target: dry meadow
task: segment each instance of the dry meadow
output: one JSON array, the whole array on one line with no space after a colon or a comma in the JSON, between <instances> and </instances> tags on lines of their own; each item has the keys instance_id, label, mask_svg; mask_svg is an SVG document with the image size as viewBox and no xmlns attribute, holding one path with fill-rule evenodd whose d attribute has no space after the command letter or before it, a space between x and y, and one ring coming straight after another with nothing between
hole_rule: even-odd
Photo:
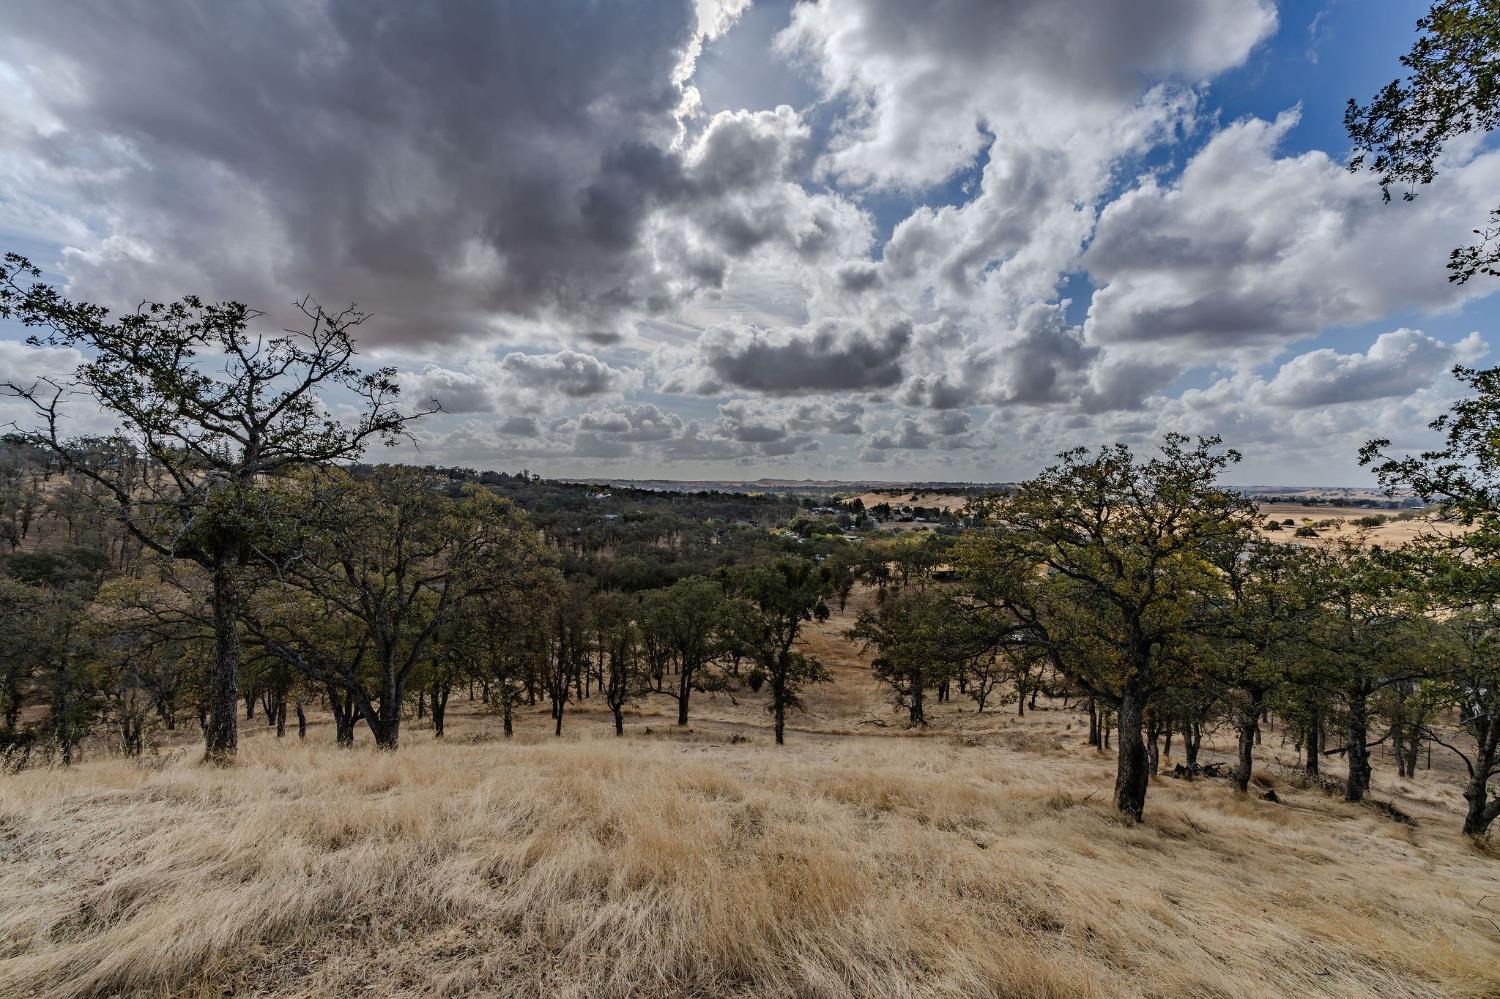
<instances>
[{"instance_id":1,"label":"dry meadow","mask_svg":"<svg viewBox=\"0 0 1500 999\"><path fill-rule=\"evenodd\" d=\"M1264 779L1247 799L1219 780L1155 780L1144 825L1125 824L1110 806L1111 759L1087 748L1075 712L1053 703L1018 719L1013 703L978 716L969 702L940 705L924 733L905 733L837 631L846 613L812 635L813 649L834 661L835 681L816 692L782 750L771 745L759 702L703 697L686 732L671 725L666 702L647 704L616 740L602 711L569 714L563 740L549 738L545 710L526 716L514 741L498 739L496 720L461 702L444 741L414 722L399 753L335 749L326 726L279 741L250 721L237 766L212 769L186 744L138 762L99 755L70 769L36 768L0 778L0 996L699 996L704 997L1483 996L1500 993L1500 859L1457 835L1457 785L1440 767L1404 783L1377 760L1376 795L1413 816L1414 826L1299 784L1274 759L1292 755L1266 736Z\"/></svg>"}]
</instances>

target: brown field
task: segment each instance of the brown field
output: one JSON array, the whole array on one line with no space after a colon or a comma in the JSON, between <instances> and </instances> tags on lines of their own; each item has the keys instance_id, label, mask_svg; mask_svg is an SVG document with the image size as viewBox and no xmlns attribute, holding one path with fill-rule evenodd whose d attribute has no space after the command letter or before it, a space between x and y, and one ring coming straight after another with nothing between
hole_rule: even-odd
<instances>
[{"instance_id":1,"label":"brown field","mask_svg":"<svg viewBox=\"0 0 1500 999\"><path fill-rule=\"evenodd\" d=\"M895 507L905 505L920 506L945 510L961 510L970 501L968 496L934 492L893 491L884 490L861 494L858 498L862 501L867 509L881 503L889 503Z\"/></svg>"},{"instance_id":2,"label":"brown field","mask_svg":"<svg viewBox=\"0 0 1500 999\"><path fill-rule=\"evenodd\" d=\"M1492 996L1500 993L1500 859L1458 836L1458 786L1442 767L1403 783L1377 758L1376 795L1414 816L1414 827L1299 785L1274 762L1293 755L1269 732L1259 758L1280 803L1235 795L1225 781L1156 779L1142 826L1124 824L1109 807L1112 760L1085 747L1078 715L1054 703L1018 719L1014 703L977 714L968 700L935 706L930 728L909 734L838 630L851 620L845 612L810 636L809 647L831 663L836 680L812 692L783 749L772 746L761 700L702 696L687 731L677 730L662 699L646 704L615 740L603 710L569 712L563 740L550 739L545 708L527 714L514 741L499 740L496 720L461 700L445 741L413 719L399 754L336 750L322 723L300 745L248 722L239 765L223 770L202 766L188 743L139 762L99 756L69 770L43 768L0 777L0 996L662 996L727 997Z\"/></svg>"},{"instance_id":3,"label":"brown field","mask_svg":"<svg viewBox=\"0 0 1500 999\"><path fill-rule=\"evenodd\" d=\"M1425 516L1397 518L1394 511L1296 503L1259 503L1259 523L1269 519L1294 519L1298 524L1334 521L1333 525L1321 529L1317 543L1327 543L1331 540L1359 538L1363 543L1390 547L1407 543L1425 533L1454 531L1454 526L1436 522ZM969 497L942 493L882 490L865 493L859 496L867 509L883 502L896 506L917 505L947 510L962 510L969 501ZM1362 528L1352 523L1355 519L1382 513L1391 519L1376 527ZM923 529L929 525L909 523L893 523L882 526L888 530L906 530ZM1290 540L1293 528L1283 532L1261 532L1271 538Z\"/></svg>"},{"instance_id":4,"label":"brown field","mask_svg":"<svg viewBox=\"0 0 1500 999\"><path fill-rule=\"evenodd\" d=\"M1368 510L1359 508L1277 503L1258 504L1260 524L1269 519L1294 519L1297 527L1332 521L1331 526L1314 528L1319 531L1318 543L1347 539L1358 539L1363 543L1394 547L1409 543L1423 534L1449 533L1459 530L1455 525L1439 522L1427 516L1394 518L1393 511ZM1359 527L1353 521L1375 514L1384 514L1391 519L1375 527ZM1290 540L1294 527L1280 532L1260 531L1263 535L1278 539Z\"/></svg>"}]
</instances>

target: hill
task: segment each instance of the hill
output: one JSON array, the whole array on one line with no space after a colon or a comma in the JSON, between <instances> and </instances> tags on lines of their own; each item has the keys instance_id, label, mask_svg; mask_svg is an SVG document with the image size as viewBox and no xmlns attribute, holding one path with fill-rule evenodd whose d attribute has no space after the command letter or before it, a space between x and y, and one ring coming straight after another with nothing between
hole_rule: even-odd
<instances>
[{"instance_id":1,"label":"hill","mask_svg":"<svg viewBox=\"0 0 1500 999\"><path fill-rule=\"evenodd\" d=\"M966 699L935 706L928 729L905 732L856 653L837 634L849 611L812 631L807 644L832 666L834 680L812 692L783 749L771 746L762 704L754 695L703 695L686 731L671 724L670 703L655 697L628 718L626 738L614 739L603 706L570 711L562 740L552 740L544 706L524 713L514 741L501 741L494 716L458 696L444 741L414 721L399 753L335 749L326 722L316 716L306 742L252 734L232 769L204 767L192 739L139 762L101 757L70 769L32 769L0 780L0 995L505 996L1482 996L1500 991L1500 948L1486 904L1500 894L1500 863L1455 832L1458 786L1442 765L1401 782L1378 760L1376 792L1416 824L1373 807L1348 805L1272 763L1251 797L1236 796L1226 781L1155 779L1146 823L1124 823L1108 802L1113 759L1087 747L1077 710L1047 700L1021 719L1014 704L978 714ZM1268 730L1264 756L1292 760Z\"/></svg>"}]
</instances>

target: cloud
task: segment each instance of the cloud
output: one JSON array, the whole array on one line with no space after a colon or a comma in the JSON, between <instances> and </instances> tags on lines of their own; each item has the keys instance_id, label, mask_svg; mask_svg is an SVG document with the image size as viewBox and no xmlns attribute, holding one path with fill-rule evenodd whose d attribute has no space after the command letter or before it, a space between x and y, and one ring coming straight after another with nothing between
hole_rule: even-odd
<instances>
[{"instance_id":1,"label":"cloud","mask_svg":"<svg viewBox=\"0 0 1500 999\"><path fill-rule=\"evenodd\" d=\"M600 411L589 411L581 416L578 425L581 430L608 436L621 441L638 442L652 442L666 440L681 432L683 420L675 414L665 411L653 404L643 404Z\"/></svg>"},{"instance_id":2,"label":"cloud","mask_svg":"<svg viewBox=\"0 0 1500 999\"><path fill-rule=\"evenodd\" d=\"M856 435L863 431L862 423L866 408L858 402L845 400L837 402L810 402L800 403L793 407L787 417L788 425L795 430L805 432L822 432L837 435Z\"/></svg>"},{"instance_id":3,"label":"cloud","mask_svg":"<svg viewBox=\"0 0 1500 999\"><path fill-rule=\"evenodd\" d=\"M830 320L814 330L753 331L748 335L720 329L707 332L697 344L703 365L718 379L729 386L777 394L817 391L852 391L885 388L897 384L902 378L901 357L911 338L911 326L898 322L875 332Z\"/></svg>"},{"instance_id":4,"label":"cloud","mask_svg":"<svg viewBox=\"0 0 1500 999\"><path fill-rule=\"evenodd\" d=\"M1380 335L1365 353L1343 354L1327 347L1301 354L1284 364L1265 388L1266 400L1281 407L1303 408L1408 396L1425 388L1455 364L1468 364L1483 356L1487 349L1476 331L1458 343L1448 345L1418 331L1404 328Z\"/></svg>"},{"instance_id":5,"label":"cloud","mask_svg":"<svg viewBox=\"0 0 1500 999\"><path fill-rule=\"evenodd\" d=\"M942 324L924 330L918 340L928 359L928 369L908 379L898 398L907 405L946 410L976 405L1003 406L1056 404L1077 401L1092 393L1086 378L1100 351L1085 342L1080 328L1068 324L1063 305L1036 303L1022 309L1012 329L996 329L981 337L972 337L963 330Z\"/></svg>"},{"instance_id":6,"label":"cloud","mask_svg":"<svg viewBox=\"0 0 1500 999\"><path fill-rule=\"evenodd\" d=\"M453 370L435 365L427 365L417 373L402 373L398 379L404 396L414 402L435 401L445 413L460 414L494 411L498 405L494 383L470 372Z\"/></svg>"},{"instance_id":7,"label":"cloud","mask_svg":"<svg viewBox=\"0 0 1500 999\"><path fill-rule=\"evenodd\" d=\"M85 359L82 353L72 348L48 347L34 347L20 341L0 339L0 383L13 383L19 385L27 385L40 378L46 377L55 379L70 376Z\"/></svg>"},{"instance_id":8,"label":"cloud","mask_svg":"<svg viewBox=\"0 0 1500 999\"><path fill-rule=\"evenodd\" d=\"M930 414L922 418L907 416L901 418L894 426L878 431L862 442L861 461L885 461L885 451L922 451L934 448L944 450L957 450L973 446L974 442L971 432L974 420L965 412L951 410Z\"/></svg>"},{"instance_id":9,"label":"cloud","mask_svg":"<svg viewBox=\"0 0 1500 999\"><path fill-rule=\"evenodd\" d=\"M1102 345L1141 345L1158 354L1171 350L1183 365L1238 348L1264 355L1330 326L1370 322L1401 308L1442 309L1485 294L1488 288L1450 285L1442 265L1449 248L1464 241L1475 218L1483 217L1500 182L1500 153L1484 153L1445 172L1444 183L1424 194L1418 205L1382 204L1377 188L1318 151L1278 158L1276 148L1297 121L1297 112L1287 112L1272 122L1247 118L1221 130L1194 156L1176 182L1164 185L1149 177L1105 209L1082 264L1097 284L1085 328L1089 342Z\"/></svg>"},{"instance_id":10,"label":"cloud","mask_svg":"<svg viewBox=\"0 0 1500 999\"><path fill-rule=\"evenodd\" d=\"M566 349L549 353L509 352L499 359L486 355L455 358L457 369L429 363L416 372L401 372L397 378L405 397L418 404L431 400L438 402L444 413L457 415L525 410L554 412L569 402L619 393L640 383L637 371L616 368L592 355Z\"/></svg>"},{"instance_id":11,"label":"cloud","mask_svg":"<svg viewBox=\"0 0 1500 999\"><path fill-rule=\"evenodd\" d=\"M1489 349L1476 333L1448 345L1417 330L1400 329L1380 335L1365 352L1344 353L1324 347L1296 354L1263 375L1245 367L1174 396L1157 393L1133 410L1117 409L1062 421L1047 413L1011 425L1014 432L1038 452L1119 440L1139 446L1152 446L1162 433L1219 434L1246 454L1246 468L1240 481L1327 483L1337 476L1345 482L1360 446L1373 436L1393 436L1399 448L1424 448L1436 442L1426 425L1462 394L1462 384L1446 373L1453 364L1473 364Z\"/></svg>"},{"instance_id":12,"label":"cloud","mask_svg":"<svg viewBox=\"0 0 1500 999\"><path fill-rule=\"evenodd\" d=\"M626 383L627 375L593 356L566 349L552 354L539 354L509 353L500 361L500 367L523 385L539 392L555 391L572 398L582 398L599 395L619 389Z\"/></svg>"},{"instance_id":13,"label":"cloud","mask_svg":"<svg viewBox=\"0 0 1500 999\"><path fill-rule=\"evenodd\" d=\"M839 183L915 195L919 203L895 225L878 261L850 261L835 271L826 299L867 314L907 317L917 332L911 355L902 359L901 402L942 411L970 406L1076 406L1094 409L1136 405L1157 382L1135 358L1105 354L1065 317L1065 284L1093 235L1098 213L1122 166L1156 148L1169 147L1199 127L1202 82L1240 63L1276 28L1275 6L1262 0L1155 0L1103 9L1084 0L958 0L935 9L886 0L801 3L778 45L817 72L829 100L844 107L820 166ZM921 204L921 192L955 176L967 177L953 203Z\"/></svg>"},{"instance_id":14,"label":"cloud","mask_svg":"<svg viewBox=\"0 0 1500 999\"><path fill-rule=\"evenodd\" d=\"M543 431L540 423L536 416L527 414L520 414L507 417L496 425L495 429L498 434L508 437L532 438L540 436Z\"/></svg>"},{"instance_id":15,"label":"cloud","mask_svg":"<svg viewBox=\"0 0 1500 999\"><path fill-rule=\"evenodd\" d=\"M251 7L173 1L18 5L1 36L0 227L65 276L73 293L122 305L195 291L272 310L309 290L333 306L355 299L376 315L360 330L364 352L395 366L410 401L438 400L446 412L422 423L420 460L516 464L579 475L604 462L646 474L691 465L693 476L765 465L824 476L889 457L908 470L967 478L1026 471L1064 445L1204 429L1350 467L1361 421L1426 421L1452 395L1444 369L1479 355L1477 336L1453 344L1398 325L1473 301L1488 285L1450 286L1441 262L1486 212L1500 183L1500 153L1454 144L1439 180L1414 204L1381 204L1377 188L1322 151L1288 153L1297 113L1220 125L1218 104L1254 105L1246 73L1210 89L1276 32L1272 0L942 0L799 0L766 68L744 74L728 41L749 0L627 0L578 8L539 0L432 6L385 0L269 0ZM693 72L705 51L749 106L730 106ZM0 339L0 372L46 360ZM801 111L783 103L809 82L820 92ZM1391 331L1354 345L1353 326ZM760 73L805 73L795 88Z\"/></svg>"},{"instance_id":16,"label":"cloud","mask_svg":"<svg viewBox=\"0 0 1500 999\"><path fill-rule=\"evenodd\" d=\"M617 338L623 315L660 310L720 281L728 261L771 239L817 244L820 211L833 212L836 198L808 196L782 181L807 132L790 109L718 116L693 144L684 145L684 118L697 112L689 78L703 41L730 29L747 0L664 0L596 5L585 14L548 0L432 6L389 0L274 0L247 8L172 0L155 5L37 5L8 13L0 47L0 70L18 96L0 115L0 173L9 188L4 210L17 228L68 240L64 267L76 293L119 304L196 292L274 308L310 290L332 304L356 300L380 318L360 331L368 343L428 344L491 335L497 316L559 319L596 341ZM718 260L700 252L711 241Z\"/></svg>"},{"instance_id":17,"label":"cloud","mask_svg":"<svg viewBox=\"0 0 1500 999\"><path fill-rule=\"evenodd\" d=\"M1090 0L950 0L936 9L899 0L820 0L797 5L790 25L777 42L785 52L805 58L821 78L826 94L846 98L853 108L842 123L826 165L834 174L857 183L912 188L936 184L968 164L997 136L1003 149L1018 132L1045 146L1055 146L1091 126L1097 130L1137 102L1145 81L1200 82L1238 64L1276 27L1275 7L1267 0L1156 0L1102 5Z\"/></svg>"},{"instance_id":18,"label":"cloud","mask_svg":"<svg viewBox=\"0 0 1500 999\"><path fill-rule=\"evenodd\" d=\"M65 385L86 357L74 348L34 347L20 341L0 339L0 385L9 383L25 389L42 379L50 379L60 385ZM68 395L63 400L61 429L64 436L106 434L118 427L118 420L104 411L90 399L77 395ZM16 429L29 430L36 426L36 414L31 404L0 390L0 434Z\"/></svg>"}]
</instances>

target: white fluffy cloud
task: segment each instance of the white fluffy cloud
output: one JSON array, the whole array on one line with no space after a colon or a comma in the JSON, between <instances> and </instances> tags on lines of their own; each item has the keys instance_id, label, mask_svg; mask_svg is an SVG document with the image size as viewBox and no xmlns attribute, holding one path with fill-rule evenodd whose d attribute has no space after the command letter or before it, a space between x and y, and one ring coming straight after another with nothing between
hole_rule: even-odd
<instances>
[{"instance_id":1,"label":"white fluffy cloud","mask_svg":"<svg viewBox=\"0 0 1500 999\"><path fill-rule=\"evenodd\" d=\"M1281 366L1264 390L1267 400L1278 406L1305 408L1392 398L1404 398L1427 387L1454 365L1473 363L1487 352L1477 332L1451 346L1417 331L1405 328L1380 335L1365 353L1343 354L1327 347L1301 354Z\"/></svg>"},{"instance_id":2,"label":"white fluffy cloud","mask_svg":"<svg viewBox=\"0 0 1500 999\"><path fill-rule=\"evenodd\" d=\"M1148 0L1127 4L1099 4L1090 0L949 0L935 7L898 0L823 0L799 4L779 44L787 51L807 59L830 94L847 97L854 106L841 125L827 161L829 170L856 183L916 187L938 183L970 163L996 137L1001 148L1016 141L1042 148L1064 148L1086 137L1095 140L1108 123L1140 100L1143 80L1195 83L1237 65L1276 25L1275 7L1266 0Z\"/></svg>"},{"instance_id":3,"label":"white fluffy cloud","mask_svg":"<svg viewBox=\"0 0 1500 999\"><path fill-rule=\"evenodd\" d=\"M1500 186L1500 153L1487 153L1450 167L1441 183L1415 203L1384 204L1368 177L1352 174L1321 151L1281 158L1276 149L1299 116L1289 111L1272 122L1250 118L1225 127L1188 163L1179 179L1167 185L1148 178L1106 208L1083 264L1100 287L1093 297L1086 329L1092 343L1146 346L1153 350L1200 356L1243 349L1263 355L1330 326L1370 322L1401 308L1438 309L1487 294L1485 285L1450 285L1443 265L1449 248L1465 241L1476 218L1483 218Z\"/></svg>"}]
</instances>

